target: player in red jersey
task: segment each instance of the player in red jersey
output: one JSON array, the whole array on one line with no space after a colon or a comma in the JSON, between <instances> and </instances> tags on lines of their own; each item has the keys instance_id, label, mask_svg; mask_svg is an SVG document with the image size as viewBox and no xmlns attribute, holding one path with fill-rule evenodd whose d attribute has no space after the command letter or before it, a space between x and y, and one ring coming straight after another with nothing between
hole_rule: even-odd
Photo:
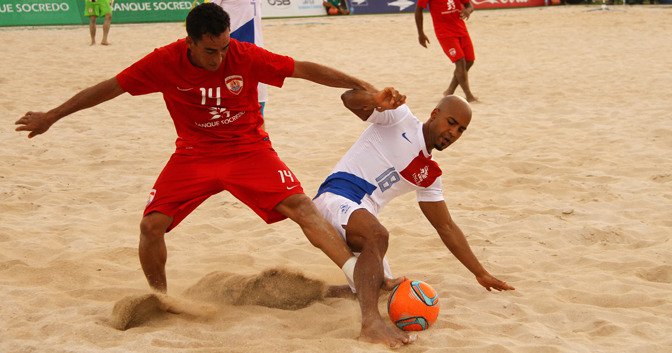
<instances>
[{"instance_id":1,"label":"player in red jersey","mask_svg":"<svg viewBox=\"0 0 672 353\"><path fill-rule=\"evenodd\" d=\"M267 133L261 128L263 121L257 97L257 87L259 82L281 87L286 77L301 78L332 87L374 90L368 83L331 68L315 63L298 61L231 38L229 16L221 7L211 3L204 3L191 10L186 19L187 37L155 50L114 77L81 91L59 106L47 112L28 112L16 122L18 131L29 131L28 138L44 133L58 120L68 115L112 99L126 92L135 95L161 92L177 132L176 149L152 189L140 226L139 256L143 271L150 286L157 291L167 292L166 268L167 252L164 236L208 197L225 190L229 191L269 224L289 217L299 225L311 243L322 251L341 268L353 254L305 194L298 179L279 158L272 146ZM413 338L405 334L391 334L387 331L369 332L368 340L393 345L410 343ZM397 104L391 96L389 104ZM388 287L397 284L390 281Z\"/></svg>"},{"instance_id":2,"label":"player in red jersey","mask_svg":"<svg viewBox=\"0 0 672 353\"><path fill-rule=\"evenodd\" d=\"M444 96L453 95L458 85L462 88L468 102L473 102L478 100L471 91L468 78L468 72L475 60L474 48L466 26L465 22L474 10L473 6L469 0L418 0L415 12L415 20L418 33L419 44L426 48L429 41L423 30L423 10L428 4L436 36L444 52L455 65L453 76L448 88L444 92Z\"/></svg>"}]
</instances>

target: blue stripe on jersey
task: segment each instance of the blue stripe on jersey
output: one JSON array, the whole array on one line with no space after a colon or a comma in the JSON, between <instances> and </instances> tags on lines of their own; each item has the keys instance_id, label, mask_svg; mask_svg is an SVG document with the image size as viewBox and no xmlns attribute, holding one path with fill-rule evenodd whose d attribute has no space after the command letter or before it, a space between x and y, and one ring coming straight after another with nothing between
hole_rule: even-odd
<instances>
[{"instance_id":1,"label":"blue stripe on jersey","mask_svg":"<svg viewBox=\"0 0 672 353\"><path fill-rule=\"evenodd\" d=\"M231 32L230 36L236 40L244 42L255 43L254 19L252 19L244 24L240 27L232 32Z\"/></svg>"},{"instance_id":2,"label":"blue stripe on jersey","mask_svg":"<svg viewBox=\"0 0 672 353\"><path fill-rule=\"evenodd\" d=\"M322 193L327 192L342 196L361 205L361 201L366 194L371 195L376 190L376 186L357 176L346 172L337 172L327 177L318 190L316 197L320 196Z\"/></svg>"}]
</instances>

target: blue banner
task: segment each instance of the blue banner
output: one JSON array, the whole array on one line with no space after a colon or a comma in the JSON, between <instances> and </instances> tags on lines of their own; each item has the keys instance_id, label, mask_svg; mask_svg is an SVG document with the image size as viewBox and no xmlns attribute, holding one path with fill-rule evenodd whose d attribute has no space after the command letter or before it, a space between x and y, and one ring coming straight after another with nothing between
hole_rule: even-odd
<instances>
[{"instance_id":1,"label":"blue banner","mask_svg":"<svg viewBox=\"0 0 672 353\"><path fill-rule=\"evenodd\" d=\"M351 14L373 14L390 13L413 12L415 11L416 4L416 0L348 0Z\"/></svg>"}]
</instances>

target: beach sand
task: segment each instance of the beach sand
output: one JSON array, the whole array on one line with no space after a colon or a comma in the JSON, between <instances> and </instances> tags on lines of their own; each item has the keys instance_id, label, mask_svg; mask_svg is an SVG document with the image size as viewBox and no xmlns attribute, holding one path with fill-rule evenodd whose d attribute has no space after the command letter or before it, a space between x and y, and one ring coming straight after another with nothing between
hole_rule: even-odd
<instances>
[{"instance_id":1,"label":"beach sand","mask_svg":"<svg viewBox=\"0 0 672 353\"><path fill-rule=\"evenodd\" d=\"M445 247L417 207L414 194L393 201L380 215L391 234L388 254L394 273L429 282L439 293L442 310L437 323L401 352L672 352L672 344L672 68L672 8L661 6L613 7L611 11L595 11L596 5L475 12L468 23L478 58L470 74L472 90L482 101L473 105L473 121L458 143L434 156L442 167L446 202L481 262L492 274L516 287L516 291L488 293ZM324 286L345 283L342 273L289 221L268 225L228 193L213 196L167 236L169 293L161 296L150 292L137 259L138 226L149 190L174 148L175 131L160 95L119 98L65 118L45 134L30 140L14 130L14 122L28 110L47 111L80 90L112 76L153 49L185 35L181 23L112 25L109 47L89 47L87 27L0 28L3 47L0 84L0 279L0 352L386 352L386 347L357 341L360 321L357 301L322 297ZM376 87L393 86L408 96L408 106L424 122L447 86L453 67L436 42L428 14L424 24L431 43L427 50L418 45L413 14L263 20L265 44L272 51L333 66L372 82ZM281 89L271 87L265 122L277 151L299 177L310 196L366 125L342 106L339 90L289 78Z\"/></svg>"}]
</instances>

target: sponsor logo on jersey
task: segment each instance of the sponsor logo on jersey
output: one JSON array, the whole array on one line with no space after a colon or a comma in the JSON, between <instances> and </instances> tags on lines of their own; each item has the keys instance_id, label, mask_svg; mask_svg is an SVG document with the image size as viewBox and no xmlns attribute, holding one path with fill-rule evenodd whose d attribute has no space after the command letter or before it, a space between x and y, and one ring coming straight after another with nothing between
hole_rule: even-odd
<instances>
[{"instance_id":1,"label":"sponsor logo on jersey","mask_svg":"<svg viewBox=\"0 0 672 353\"><path fill-rule=\"evenodd\" d=\"M406 132L403 132L402 135L402 137L408 141L409 142L411 142L409 138L406 136Z\"/></svg>"},{"instance_id":2,"label":"sponsor logo on jersey","mask_svg":"<svg viewBox=\"0 0 672 353\"><path fill-rule=\"evenodd\" d=\"M225 83L229 91L234 94L238 95L241 91L243 87L244 82L243 81L243 77L239 75L233 75L225 78Z\"/></svg>"},{"instance_id":3,"label":"sponsor logo on jersey","mask_svg":"<svg viewBox=\"0 0 672 353\"><path fill-rule=\"evenodd\" d=\"M413 178L414 182L416 185L420 185L429 175L429 168L430 167L426 166L422 168L421 168L419 172L417 173L413 173Z\"/></svg>"},{"instance_id":4,"label":"sponsor logo on jersey","mask_svg":"<svg viewBox=\"0 0 672 353\"><path fill-rule=\"evenodd\" d=\"M346 214L351 207L351 205L347 204L341 204L339 208L341 213L344 214Z\"/></svg>"}]
</instances>

